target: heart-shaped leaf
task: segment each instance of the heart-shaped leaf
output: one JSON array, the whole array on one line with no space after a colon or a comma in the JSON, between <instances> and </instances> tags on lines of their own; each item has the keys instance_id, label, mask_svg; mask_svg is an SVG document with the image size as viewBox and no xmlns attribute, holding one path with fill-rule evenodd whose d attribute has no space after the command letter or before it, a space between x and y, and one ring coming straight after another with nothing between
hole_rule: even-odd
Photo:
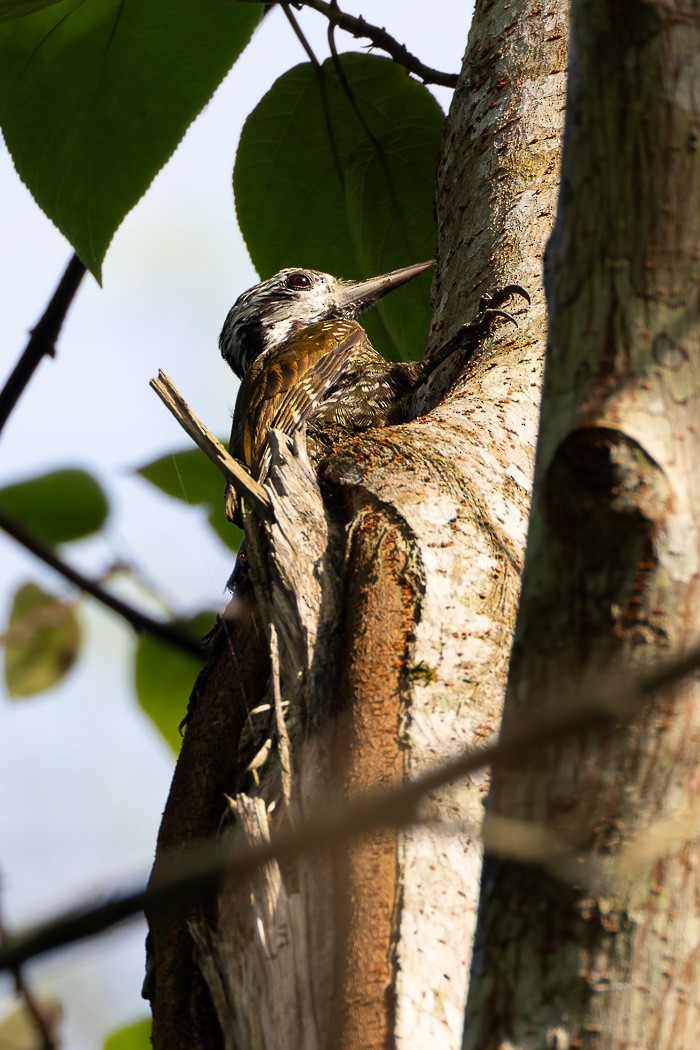
<instances>
[{"instance_id":1,"label":"heart-shaped leaf","mask_svg":"<svg viewBox=\"0 0 700 1050\"><path fill-rule=\"evenodd\" d=\"M209 0L64 0L0 25L0 125L18 172L42 208L69 240L84 263L99 280L104 255L119 224L145 191L248 41L261 13L255 5L214 3Z\"/></svg>"},{"instance_id":2,"label":"heart-shaped leaf","mask_svg":"<svg viewBox=\"0 0 700 1050\"><path fill-rule=\"evenodd\" d=\"M342 56L342 67L354 102L349 100L332 61L325 62L320 72L308 63L297 66L278 80L247 119L240 141L234 173L234 187L239 224L258 272L265 278L285 266L308 266L345 277L368 277L432 257L435 247L434 176L445 117L433 96L394 62L374 56L354 54ZM366 327L382 353L399 358L421 357L430 320L429 273L389 295L366 320Z\"/></svg>"}]
</instances>

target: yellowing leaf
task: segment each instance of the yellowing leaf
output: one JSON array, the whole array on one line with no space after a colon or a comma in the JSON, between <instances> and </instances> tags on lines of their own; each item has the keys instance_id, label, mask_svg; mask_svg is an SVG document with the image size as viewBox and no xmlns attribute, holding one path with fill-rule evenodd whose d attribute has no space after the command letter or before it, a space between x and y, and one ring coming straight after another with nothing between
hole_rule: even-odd
<instances>
[{"instance_id":1,"label":"yellowing leaf","mask_svg":"<svg viewBox=\"0 0 700 1050\"><path fill-rule=\"evenodd\" d=\"M16 698L26 697L49 689L61 681L74 664L81 642L81 632L74 606L46 592L34 583L25 583L15 594L5 638L5 680L9 696Z\"/></svg>"}]
</instances>

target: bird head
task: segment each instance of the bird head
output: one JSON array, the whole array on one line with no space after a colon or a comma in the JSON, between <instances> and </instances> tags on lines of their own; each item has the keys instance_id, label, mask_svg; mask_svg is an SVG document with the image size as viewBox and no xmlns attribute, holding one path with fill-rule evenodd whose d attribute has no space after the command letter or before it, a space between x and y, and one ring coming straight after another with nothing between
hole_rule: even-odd
<instances>
[{"instance_id":1,"label":"bird head","mask_svg":"<svg viewBox=\"0 0 700 1050\"><path fill-rule=\"evenodd\" d=\"M343 280L315 270L298 268L283 269L273 276L242 293L229 312L223 327L219 342L222 355L238 377L242 379L255 359L264 352L280 345L296 332L317 321L345 318L353 319L383 296L431 267L433 261L408 266L364 281Z\"/></svg>"}]
</instances>

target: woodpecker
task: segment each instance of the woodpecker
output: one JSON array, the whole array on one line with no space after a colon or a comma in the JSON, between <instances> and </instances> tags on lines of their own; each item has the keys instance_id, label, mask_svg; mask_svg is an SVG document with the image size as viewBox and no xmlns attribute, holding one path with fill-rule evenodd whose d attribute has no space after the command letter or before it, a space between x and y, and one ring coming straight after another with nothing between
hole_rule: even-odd
<instances>
[{"instance_id":1,"label":"woodpecker","mask_svg":"<svg viewBox=\"0 0 700 1050\"><path fill-rule=\"evenodd\" d=\"M405 267L365 281L348 281L312 269L288 268L241 294L228 314L220 338L221 353L241 382L233 418L230 453L245 464L257 479L263 481L269 468L268 430L273 426L291 435L307 422L317 428L334 426L354 433L402 419L402 398L412 389L421 367L418 362L388 362L374 348L356 316L386 294L432 267L432 261ZM226 513L237 519L235 503L229 490Z\"/></svg>"},{"instance_id":2,"label":"woodpecker","mask_svg":"<svg viewBox=\"0 0 700 1050\"><path fill-rule=\"evenodd\" d=\"M287 268L242 293L227 315L219 341L221 354L241 381L233 418L230 445L231 454L246 465L256 479L264 482L270 458L267 436L271 427L292 435L307 423L316 435L332 428L352 433L401 421L404 417L403 399L428 371L469 338L482 338L497 315L514 321L513 317L497 308L513 294L529 295L520 286L512 285L482 299L478 316L427 362L389 362L376 351L356 317L389 292L428 270L434 263L429 260L362 281L343 280L313 269ZM226 503L228 517L240 524L240 516L235 496L229 488Z\"/></svg>"}]
</instances>

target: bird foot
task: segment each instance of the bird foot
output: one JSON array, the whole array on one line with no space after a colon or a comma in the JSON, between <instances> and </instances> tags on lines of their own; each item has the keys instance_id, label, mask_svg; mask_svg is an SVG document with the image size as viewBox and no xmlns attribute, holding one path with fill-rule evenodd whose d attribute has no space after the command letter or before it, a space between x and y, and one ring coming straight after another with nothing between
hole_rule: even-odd
<instances>
[{"instance_id":1,"label":"bird foot","mask_svg":"<svg viewBox=\"0 0 700 1050\"><path fill-rule=\"evenodd\" d=\"M472 321L465 323L430 359L429 366L431 371L444 361L454 352L477 344L488 335L497 319L502 319L519 327L515 316L501 308L507 301L515 296L521 296L529 306L531 299L525 288L517 284L510 284L483 295L479 303L478 311Z\"/></svg>"},{"instance_id":2,"label":"bird foot","mask_svg":"<svg viewBox=\"0 0 700 1050\"><path fill-rule=\"evenodd\" d=\"M475 334L484 335L489 331L494 321L499 317L504 319L518 327L518 322L512 314L499 308L505 303L516 295L525 299L529 306L531 302L530 296L525 288L517 284L511 284L495 290L482 296L477 314L473 321L464 326L465 329L473 330Z\"/></svg>"}]
</instances>

